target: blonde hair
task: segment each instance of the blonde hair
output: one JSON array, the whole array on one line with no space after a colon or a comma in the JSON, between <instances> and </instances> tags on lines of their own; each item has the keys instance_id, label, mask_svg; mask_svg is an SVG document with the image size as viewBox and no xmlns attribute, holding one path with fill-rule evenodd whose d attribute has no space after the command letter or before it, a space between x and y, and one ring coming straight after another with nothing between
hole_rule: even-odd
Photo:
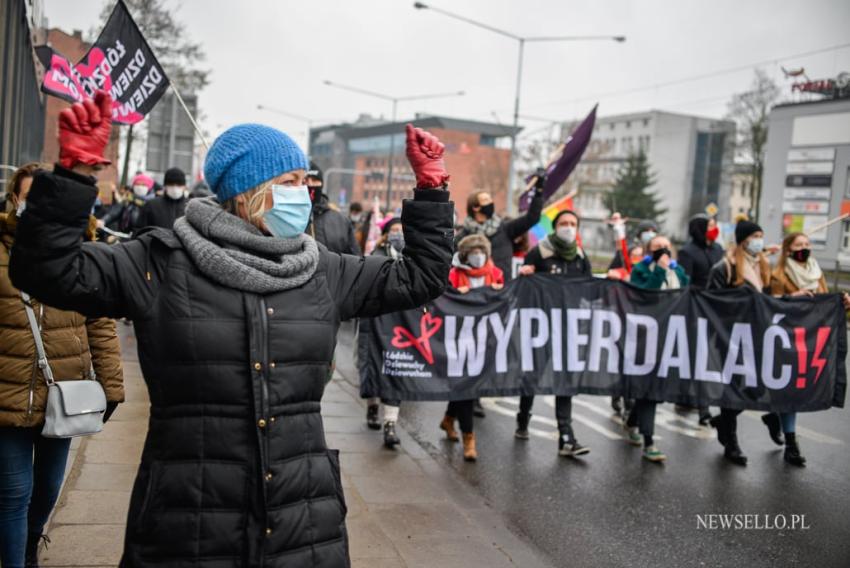
<instances>
[{"instance_id":1,"label":"blonde hair","mask_svg":"<svg viewBox=\"0 0 850 568\"><path fill-rule=\"evenodd\" d=\"M740 267L744 266L746 252L743 243L731 249L731 256L736 267L735 279L733 285L736 287L742 286L745 280L744 275L744 270ZM759 271L762 281L766 286L770 281L770 265L764 253L759 253L757 256L759 267Z\"/></svg>"},{"instance_id":2,"label":"blonde hair","mask_svg":"<svg viewBox=\"0 0 850 568\"><path fill-rule=\"evenodd\" d=\"M256 187L240 194L224 202L221 206L228 212L236 216L241 217L239 210L239 203L244 201L244 206L248 216L247 221L256 227L261 228L263 223L262 218L265 211L265 203L267 194L271 191L272 186L276 180L269 180ZM242 196L242 200L238 199Z\"/></svg>"}]
</instances>

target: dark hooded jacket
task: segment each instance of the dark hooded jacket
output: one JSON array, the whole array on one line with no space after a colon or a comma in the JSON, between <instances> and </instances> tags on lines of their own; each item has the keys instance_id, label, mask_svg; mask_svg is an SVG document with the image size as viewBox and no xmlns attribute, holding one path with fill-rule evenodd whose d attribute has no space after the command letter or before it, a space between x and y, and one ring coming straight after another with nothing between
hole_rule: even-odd
<instances>
[{"instance_id":1,"label":"dark hooded jacket","mask_svg":"<svg viewBox=\"0 0 850 568\"><path fill-rule=\"evenodd\" d=\"M219 285L199 271L172 230L152 229L121 245L81 242L97 191L93 179L56 167L55 172L36 174L18 230L9 270L13 284L55 307L94 317L126 317L134 320L140 364L150 395L150 420L142 458L130 500L122 566L126 568L191 566L200 568L349 567L346 515L337 451L327 449L319 407L340 321L417 307L440 295L445 288L452 254L452 206L443 190L419 190L403 206L406 245L403 262L336 254L319 245L319 265L311 278L298 288L262 295Z\"/></svg>"},{"instance_id":2,"label":"dark hooded jacket","mask_svg":"<svg viewBox=\"0 0 850 568\"><path fill-rule=\"evenodd\" d=\"M332 252L343 254L361 255L360 248L356 241L352 224L344 215L330 208L328 202L328 198L323 193L314 204L311 217L312 221L306 232L312 236L320 243L324 245Z\"/></svg>"},{"instance_id":3,"label":"dark hooded jacket","mask_svg":"<svg viewBox=\"0 0 850 568\"><path fill-rule=\"evenodd\" d=\"M708 225L708 218L703 215L697 215L689 221L689 229L690 241L679 250L677 258L678 263L690 278L691 286L701 289L706 287L712 267L723 258L723 248L716 242L708 243L706 239L706 233Z\"/></svg>"},{"instance_id":4,"label":"dark hooded jacket","mask_svg":"<svg viewBox=\"0 0 850 568\"><path fill-rule=\"evenodd\" d=\"M171 229L177 219L183 216L188 199L184 197L175 200L166 195L162 195L151 200L142 209L137 224L138 228L153 227L157 227Z\"/></svg>"}]
</instances>

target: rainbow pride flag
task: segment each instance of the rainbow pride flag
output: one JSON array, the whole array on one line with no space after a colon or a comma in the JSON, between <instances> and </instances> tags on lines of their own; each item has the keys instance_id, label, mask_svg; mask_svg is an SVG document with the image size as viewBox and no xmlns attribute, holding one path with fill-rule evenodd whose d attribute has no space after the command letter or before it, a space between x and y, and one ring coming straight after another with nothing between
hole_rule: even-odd
<instances>
[{"instance_id":1,"label":"rainbow pride flag","mask_svg":"<svg viewBox=\"0 0 850 568\"><path fill-rule=\"evenodd\" d=\"M567 195L548 206L543 210L540 221L529 230L529 248L534 246L553 231L553 223L554 219L561 211L568 210L574 210L573 203L573 195Z\"/></svg>"}]
</instances>

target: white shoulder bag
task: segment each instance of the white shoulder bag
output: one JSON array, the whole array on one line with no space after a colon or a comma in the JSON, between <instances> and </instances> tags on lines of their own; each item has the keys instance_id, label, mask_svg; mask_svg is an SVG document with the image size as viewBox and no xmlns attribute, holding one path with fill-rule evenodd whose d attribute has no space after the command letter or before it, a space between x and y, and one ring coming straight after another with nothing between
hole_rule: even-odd
<instances>
[{"instance_id":1,"label":"white shoulder bag","mask_svg":"<svg viewBox=\"0 0 850 568\"><path fill-rule=\"evenodd\" d=\"M42 372L48 387L48 393L45 411L45 422L41 435L50 438L68 438L99 433L103 427L103 417L107 403L105 393L100 383L96 380L93 368L89 369L89 379L79 380L65 380L55 381L45 351L39 326L28 294L21 290L21 294L37 350L38 366Z\"/></svg>"}]
</instances>

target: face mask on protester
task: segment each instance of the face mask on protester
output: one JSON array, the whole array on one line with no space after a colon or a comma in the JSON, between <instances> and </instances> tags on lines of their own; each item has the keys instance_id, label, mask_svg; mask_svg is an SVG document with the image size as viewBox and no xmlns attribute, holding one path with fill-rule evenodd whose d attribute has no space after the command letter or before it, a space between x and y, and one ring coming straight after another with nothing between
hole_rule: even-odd
<instances>
[{"instance_id":1,"label":"face mask on protester","mask_svg":"<svg viewBox=\"0 0 850 568\"><path fill-rule=\"evenodd\" d=\"M791 253L791 258L801 263L806 263L809 258L811 253L811 249L804 248Z\"/></svg>"},{"instance_id":2,"label":"face mask on protester","mask_svg":"<svg viewBox=\"0 0 850 568\"><path fill-rule=\"evenodd\" d=\"M141 198L146 196L148 194L149 190L148 186L142 185L137 185L133 186L133 191L136 196Z\"/></svg>"},{"instance_id":3,"label":"face mask on protester","mask_svg":"<svg viewBox=\"0 0 850 568\"><path fill-rule=\"evenodd\" d=\"M309 222L312 208L307 185L293 186L272 185L273 204L272 208L266 211L263 216L267 228L272 235L279 238L293 238L304 232Z\"/></svg>"},{"instance_id":4,"label":"face mask on protester","mask_svg":"<svg viewBox=\"0 0 850 568\"><path fill-rule=\"evenodd\" d=\"M488 219L493 217L495 210L494 203L489 203L491 204L484 205L480 207L480 212L488 218Z\"/></svg>"},{"instance_id":5,"label":"face mask on protester","mask_svg":"<svg viewBox=\"0 0 850 568\"><path fill-rule=\"evenodd\" d=\"M387 235L387 239L390 244L397 252L401 252L405 246L405 242L403 233L391 233Z\"/></svg>"},{"instance_id":6,"label":"face mask on protester","mask_svg":"<svg viewBox=\"0 0 850 568\"><path fill-rule=\"evenodd\" d=\"M746 246L746 250L752 255L756 255L760 253L764 250L764 238L753 238Z\"/></svg>"},{"instance_id":7,"label":"face mask on protester","mask_svg":"<svg viewBox=\"0 0 850 568\"><path fill-rule=\"evenodd\" d=\"M708 242L712 242L716 241L719 236L719 228L716 226L707 230L705 235Z\"/></svg>"},{"instance_id":8,"label":"face mask on protester","mask_svg":"<svg viewBox=\"0 0 850 568\"><path fill-rule=\"evenodd\" d=\"M26 200L21 200L16 209L16 215L19 219L21 217L23 213L26 209Z\"/></svg>"},{"instance_id":9,"label":"face mask on protester","mask_svg":"<svg viewBox=\"0 0 850 568\"><path fill-rule=\"evenodd\" d=\"M487 260L487 256L482 253L472 253L468 255L467 260L470 266L474 268L480 268L484 266Z\"/></svg>"},{"instance_id":10,"label":"face mask on protester","mask_svg":"<svg viewBox=\"0 0 850 568\"><path fill-rule=\"evenodd\" d=\"M184 197L185 193L185 189L183 186L171 185L167 185L165 188L165 192L168 197L174 200L178 200Z\"/></svg>"},{"instance_id":11,"label":"face mask on protester","mask_svg":"<svg viewBox=\"0 0 850 568\"><path fill-rule=\"evenodd\" d=\"M667 256L672 258L672 251L668 248L664 248L658 249L652 253L652 258L654 262L658 262L659 259L666 254Z\"/></svg>"},{"instance_id":12,"label":"face mask on protester","mask_svg":"<svg viewBox=\"0 0 850 568\"><path fill-rule=\"evenodd\" d=\"M640 234L640 240L645 244L647 244L658 234L654 231L649 230L651 231L644 231L644 232Z\"/></svg>"},{"instance_id":13,"label":"face mask on protester","mask_svg":"<svg viewBox=\"0 0 850 568\"><path fill-rule=\"evenodd\" d=\"M556 235L562 240L567 243L572 243L576 241L577 232L575 227L568 227L561 227L556 229Z\"/></svg>"}]
</instances>

